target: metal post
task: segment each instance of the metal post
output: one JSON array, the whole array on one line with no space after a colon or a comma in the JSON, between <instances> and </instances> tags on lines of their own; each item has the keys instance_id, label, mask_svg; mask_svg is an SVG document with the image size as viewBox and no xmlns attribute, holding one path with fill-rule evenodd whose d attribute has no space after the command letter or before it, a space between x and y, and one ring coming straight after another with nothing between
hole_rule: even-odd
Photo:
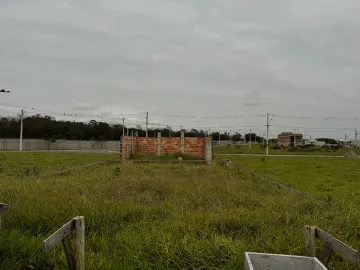
<instances>
[{"instance_id":1,"label":"metal post","mask_svg":"<svg viewBox=\"0 0 360 270\"><path fill-rule=\"evenodd\" d=\"M20 152L22 152L23 148L23 124L24 112L25 111L21 110L21 114L20 119L21 123L20 132Z\"/></svg>"},{"instance_id":2,"label":"metal post","mask_svg":"<svg viewBox=\"0 0 360 270\"><path fill-rule=\"evenodd\" d=\"M123 136L125 136L125 118L123 118Z\"/></svg>"}]
</instances>

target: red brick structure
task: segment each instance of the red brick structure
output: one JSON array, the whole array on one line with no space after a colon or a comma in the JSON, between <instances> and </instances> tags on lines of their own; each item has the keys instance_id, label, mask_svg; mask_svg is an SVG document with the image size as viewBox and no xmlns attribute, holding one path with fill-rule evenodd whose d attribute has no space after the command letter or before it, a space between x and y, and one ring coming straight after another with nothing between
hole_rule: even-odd
<instances>
[{"instance_id":1,"label":"red brick structure","mask_svg":"<svg viewBox=\"0 0 360 270\"><path fill-rule=\"evenodd\" d=\"M297 143L301 143L303 138L303 136L302 134L298 134L290 132L284 132L278 135L277 144L280 145L287 147L291 145L292 144Z\"/></svg>"},{"instance_id":2,"label":"red brick structure","mask_svg":"<svg viewBox=\"0 0 360 270\"><path fill-rule=\"evenodd\" d=\"M211 155L207 154L211 147L211 137L173 137L169 138L165 137L164 138L160 137L155 138L151 137L132 137L126 136L121 138L121 160L127 160L131 154L158 154L156 155L179 153L179 152L199 158L205 159Z\"/></svg>"}]
</instances>

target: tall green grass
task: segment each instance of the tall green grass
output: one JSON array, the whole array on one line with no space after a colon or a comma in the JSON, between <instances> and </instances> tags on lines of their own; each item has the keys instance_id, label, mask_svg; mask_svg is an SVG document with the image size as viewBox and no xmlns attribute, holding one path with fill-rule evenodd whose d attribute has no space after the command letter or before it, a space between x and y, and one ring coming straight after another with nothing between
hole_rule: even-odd
<instances>
[{"instance_id":1,"label":"tall green grass","mask_svg":"<svg viewBox=\"0 0 360 270\"><path fill-rule=\"evenodd\" d=\"M104 160L120 160L119 155L90 154L88 153L84 154L80 153L60 153L46 152L38 153L2 152L0 155L0 180L4 178L19 178L38 177L52 172L54 173L58 171L63 170L77 166Z\"/></svg>"},{"instance_id":2,"label":"tall green grass","mask_svg":"<svg viewBox=\"0 0 360 270\"><path fill-rule=\"evenodd\" d=\"M60 244L47 255L41 254L41 242L62 225L77 215L85 216L86 230L86 269L243 269L245 251L263 252L304 255L303 226L310 224L318 226L356 248L360 248L359 209L349 205L341 210L326 206L320 206L310 201L302 200L288 193L263 183L257 182L245 175L216 165L205 165L201 166L180 164L163 165L159 164L123 164L93 167L75 171L68 175L28 180L12 178L1 178L0 200L9 204L9 210L3 217L0 232L0 269L25 269L30 266L40 269L65 269L66 259ZM335 257L329 269L354 269L339 257Z\"/></svg>"},{"instance_id":3,"label":"tall green grass","mask_svg":"<svg viewBox=\"0 0 360 270\"><path fill-rule=\"evenodd\" d=\"M304 158L278 157L266 157L263 162L261 157L230 156L229 159L235 163L259 174L308 194L315 196L317 199L325 201L329 198L336 204L350 205L351 204L360 206L360 159L330 158L324 158L308 157Z\"/></svg>"},{"instance_id":4,"label":"tall green grass","mask_svg":"<svg viewBox=\"0 0 360 270\"><path fill-rule=\"evenodd\" d=\"M304 149L291 150L285 149L273 149L273 146L269 146L269 154L272 155L313 155L336 156L342 156L348 152L353 151L360 155L360 149L340 148L339 150L323 149L319 147L310 148ZM222 146L218 146L214 147L214 153L223 155L230 154L254 154L265 155L267 149L262 148L260 144L253 144L250 149L249 145L240 145Z\"/></svg>"}]
</instances>

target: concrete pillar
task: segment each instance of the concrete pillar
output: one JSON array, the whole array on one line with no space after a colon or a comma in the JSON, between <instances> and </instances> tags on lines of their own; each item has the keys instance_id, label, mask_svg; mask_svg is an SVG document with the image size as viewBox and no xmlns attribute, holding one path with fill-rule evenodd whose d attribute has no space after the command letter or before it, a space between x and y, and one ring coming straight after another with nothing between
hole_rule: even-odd
<instances>
[{"instance_id":1,"label":"concrete pillar","mask_svg":"<svg viewBox=\"0 0 360 270\"><path fill-rule=\"evenodd\" d=\"M184 153L185 151L185 139L184 132L182 129L181 134L181 153Z\"/></svg>"},{"instance_id":2,"label":"concrete pillar","mask_svg":"<svg viewBox=\"0 0 360 270\"><path fill-rule=\"evenodd\" d=\"M161 155L161 132L158 132L157 147L157 155Z\"/></svg>"}]
</instances>

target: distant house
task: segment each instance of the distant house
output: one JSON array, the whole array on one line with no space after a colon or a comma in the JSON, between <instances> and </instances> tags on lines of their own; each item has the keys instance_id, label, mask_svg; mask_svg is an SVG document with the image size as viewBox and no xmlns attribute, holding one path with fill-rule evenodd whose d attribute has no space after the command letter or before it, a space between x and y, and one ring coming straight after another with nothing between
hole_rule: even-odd
<instances>
[{"instance_id":1,"label":"distant house","mask_svg":"<svg viewBox=\"0 0 360 270\"><path fill-rule=\"evenodd\" d=\"M298 133L286 132L282 132L282 133L278 135L277 144L284 147L291 146L295 144L302 144L303 139L303 135Z\"/></svg>"}]
</instances>

